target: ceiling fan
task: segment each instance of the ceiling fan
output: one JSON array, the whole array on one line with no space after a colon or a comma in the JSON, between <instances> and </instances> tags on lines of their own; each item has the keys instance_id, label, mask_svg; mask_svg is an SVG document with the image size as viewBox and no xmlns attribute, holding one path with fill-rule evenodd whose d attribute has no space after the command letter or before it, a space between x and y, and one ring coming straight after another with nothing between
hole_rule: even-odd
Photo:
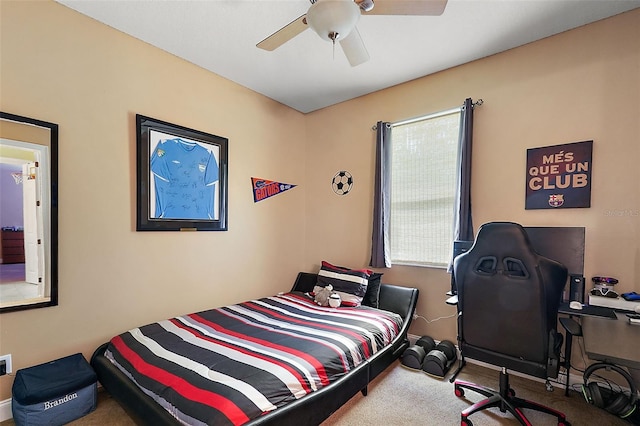
<instances>
[{"instance_id":1,"label":"ceiling fan","mask_svg":"<svg viewBox=\"0 0 640 426\"><path fill-rule=\"evenodd\" d=\"M299 17L257 44L258 48L270 51L274 50L304 31L310 26L322 39L330 41L334 44L338 40L351 66L356 66L369 60L369 55L358 31L356 25L362 13L370 15L428 15L435 16L443 14L448 0L374 0L350 0L310 0L312 4L306 14Z\"/></svg>"}]
</instances>

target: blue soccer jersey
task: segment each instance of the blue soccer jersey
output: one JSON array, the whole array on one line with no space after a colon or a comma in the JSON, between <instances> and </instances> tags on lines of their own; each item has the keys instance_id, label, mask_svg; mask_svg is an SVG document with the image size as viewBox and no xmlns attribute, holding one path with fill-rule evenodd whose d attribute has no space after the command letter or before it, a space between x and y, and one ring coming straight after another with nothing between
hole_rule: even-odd
<instances>
[{"instance_id":1,"label":"blue soccer jersey","mask_svg":"<svg viewBox=\"0 0 640 426\"><path fill-rule=\"evenodd\" d=\"M150 169L154 176L156 199L156 206L154 218L181 219L215 219L214 210L215 187L214 183L218 180L218 165L212 152L196 143L177 138L160 141L152 154L150 162Z\"/></svg>"}]
</instances>

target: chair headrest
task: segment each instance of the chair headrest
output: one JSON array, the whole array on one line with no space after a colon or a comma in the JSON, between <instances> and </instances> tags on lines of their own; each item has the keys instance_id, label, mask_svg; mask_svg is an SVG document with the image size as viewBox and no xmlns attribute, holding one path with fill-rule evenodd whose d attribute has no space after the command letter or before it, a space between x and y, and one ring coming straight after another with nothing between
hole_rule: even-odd
<instances>
[{"instance_id":1,"label":"chair headrest","mask_svg":"<svg viewBox=\"0 0 640 426\"><path fill-rule=\"evenodd\" d=\"M504 257L508 256L516 251L521 252L527 250L533 254L537 254L530 243L528 236L525 230L521 225L511 222L490 222L482 225L479 230L474 244L472 248L475 251L490 252L499 257Z\"/></svg>"},{"instance_id":2,"label":"chair headrest","mask_svg":"<svg viewBox=\"0 0 640 426\"><path fill-rule=\"evenodd\" d=\"M489 222L480 227L475 241L472 247L465 255L468 266L477 274L484 275L492 275L499 271L512 278L528 278L533 271L529 269L535 268L536 260L539 255L535 251L532 246L525 230L521 225L511 222Z\"/></svg>"}]
</instances>

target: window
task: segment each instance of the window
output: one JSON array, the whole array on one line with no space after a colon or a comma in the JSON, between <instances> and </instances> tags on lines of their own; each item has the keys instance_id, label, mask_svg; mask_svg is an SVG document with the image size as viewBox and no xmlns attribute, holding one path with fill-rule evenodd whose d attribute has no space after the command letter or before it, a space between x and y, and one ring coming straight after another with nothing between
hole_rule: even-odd
<instances>
[{"instance_id":1,"label":"window","mask_svg":"<svg viewBox=\"0 0 640 426\"><path fill-rule=\"evenodd\" d=\"M452 252L452 242L457 172L456 168L458 152L459 130L461 109L457 108L415 119L393 124L391 134L391 178L390 233L391 259L394 264L446 267Z\"/></svg>"}]
</instances>

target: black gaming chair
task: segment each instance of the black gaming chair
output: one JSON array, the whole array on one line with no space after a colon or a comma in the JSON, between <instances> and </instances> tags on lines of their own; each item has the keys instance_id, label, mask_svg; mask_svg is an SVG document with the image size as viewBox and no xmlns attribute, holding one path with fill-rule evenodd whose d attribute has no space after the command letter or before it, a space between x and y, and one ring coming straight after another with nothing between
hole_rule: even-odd
<instances>
[{"instance_id":1,"label":"black gaming chair","mask_svg":"<svg viewBox=\"0 0 640 426\"><path fill-rule=\"evenodd\" d=\"M530 424L520 408L525 408L544 412L557 417L559 425L569 425L564 414L548 407L516 397L514 390L509 387L508 369L547 380L547 390L552 389L548 379L557 377L560 365L559 358L562 336L556 329L558 310L562 292L567 279L567 270L562 264L539 255L533 250L525 230L519 224L507 222L493 222L482 225L471 249L455 258L453 271L457 288L458 300L458 333L459 347L462 355L459 367L453 379L464 365L466 357L501 367L499 391L456 379L454 386L455 394L461 398L467 388L488 397L461 412L461 425L473 425L468 417L475 412L497 406L501 412L509 411L524 425Z\"/></svg>"}]
</instances>

